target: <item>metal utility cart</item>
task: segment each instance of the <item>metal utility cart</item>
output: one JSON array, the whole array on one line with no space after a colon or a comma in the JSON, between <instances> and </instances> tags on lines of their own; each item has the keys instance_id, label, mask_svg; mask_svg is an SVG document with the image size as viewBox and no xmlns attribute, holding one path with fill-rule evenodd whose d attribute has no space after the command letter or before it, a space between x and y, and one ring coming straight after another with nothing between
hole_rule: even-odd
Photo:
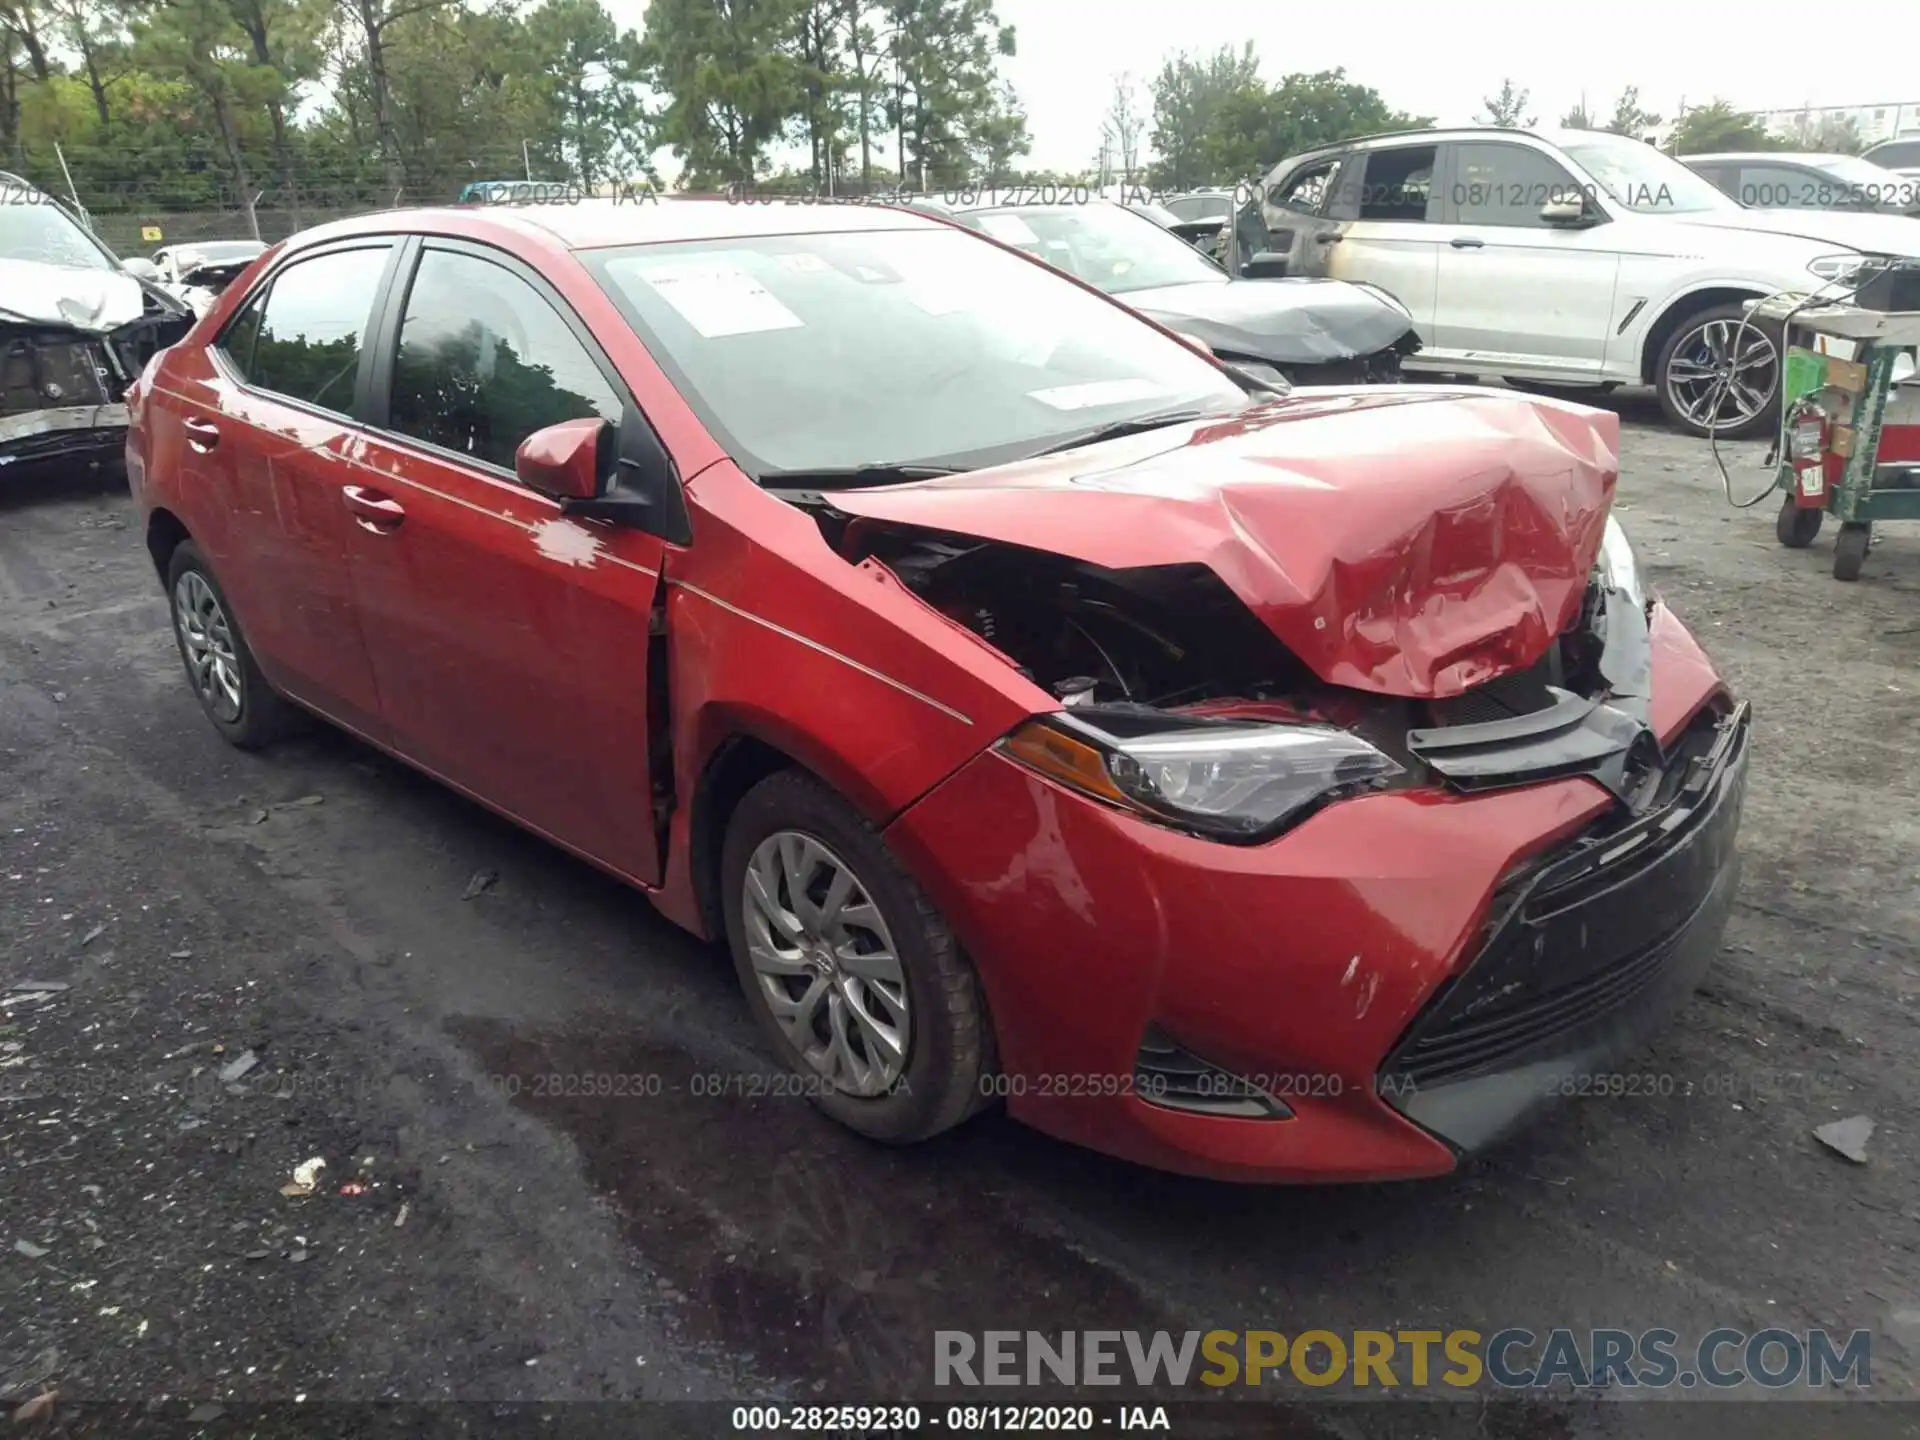
<instances>
[{"instance_id":1,"label":"metal utility cart","mask_svg":"<svg viewBox=\"0 0 1920 1440\"><path fill-rule=\"evenodd\" d=\"M1799 549L1811 544L1829 513L1839 522L1832 573L1841 581L1857 580L1872 539L1872 525L1883 520L1920 520L1920 383L1895 383L1915 377L1912 350L1920 344L1920 309L1867 308L1859 304L1808 304L1805 297L1777 297L1750 308L1753 321L1784 329L1781 428L1774 452L1776 488L1784 492L1775 528L1780 544ZM1904 290L1897 292L1902 303L1912 304Z\"/></svg>"}]
</instances>

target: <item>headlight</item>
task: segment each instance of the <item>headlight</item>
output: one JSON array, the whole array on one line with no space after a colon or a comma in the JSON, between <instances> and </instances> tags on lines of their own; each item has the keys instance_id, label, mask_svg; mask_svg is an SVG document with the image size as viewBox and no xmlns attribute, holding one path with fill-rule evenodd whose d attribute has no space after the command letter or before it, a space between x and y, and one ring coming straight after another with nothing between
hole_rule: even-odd
<instances>
[{"instance_id":1,"label":"headlight","mask_svg":"<svg viewBox=\"0 0 1920 1440\"><path fill-rule=\"evenodd\" d=\"M1609 515L1606 522L1602 545L1595 564L1603 584L1612 589L1621 590L1637 608L1644 610L1646 603L1643 581L1637 555L1623 528L1613 516Z\"/></svg>"},{"instance_id":2,"label":"headlight","mask_svg":"<svg viewBox=\"0 0 1920 1440\"><path fill-rule=\"evenodd\" d=\"M1891 262L1891 257L1872 254L1847 253L1821 256L1808 263L1807 269L1816 276L1830 283L1850 283L1886 268Z\"/></svg>"},{"instance_id":3,"label":"headlight","mask_svg":"<svg viewBox=\"0 0 1920 1440\"><path fill-rule=\"evenodd\" d=\"M1165 714L1127 721L1125 728L1141 725L1143 734L1118 735L1066 714L1028 722L1000 742L1000 751L1031 770L1096 799L1154 820L1222 840L1248 842L1268 838L1324 802L1402 774L1402 766L1360 738L1329 726L1187 719Z\"/></svg>"}]
</instances>

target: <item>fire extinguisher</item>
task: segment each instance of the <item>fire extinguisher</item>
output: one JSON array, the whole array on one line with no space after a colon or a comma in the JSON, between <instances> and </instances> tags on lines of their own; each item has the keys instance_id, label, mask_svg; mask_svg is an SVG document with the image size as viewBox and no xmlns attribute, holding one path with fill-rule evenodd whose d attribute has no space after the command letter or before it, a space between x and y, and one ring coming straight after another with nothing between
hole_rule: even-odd
<instances>
[{"instance_id":1,"label":"fire extinguisher","mask_svg":"<svg viewBox=\"0 0 1920 1440\"><path fill-rule=\"evenodd\" d=\"M1784 429L1788 451L1788 461L1795 473L1795 502L1802 509L1826 509L1829 488L1828 465L1831 458L1829 453L1832 419L1825 409L1809 397L1798 402Z\"/></svg>"}]
</instances>

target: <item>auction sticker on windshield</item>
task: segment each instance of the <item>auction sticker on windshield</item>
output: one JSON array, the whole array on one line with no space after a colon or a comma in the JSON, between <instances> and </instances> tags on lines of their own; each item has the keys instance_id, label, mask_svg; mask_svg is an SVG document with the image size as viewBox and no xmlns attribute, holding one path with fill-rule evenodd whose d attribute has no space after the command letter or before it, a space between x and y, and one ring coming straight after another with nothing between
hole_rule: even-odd
<instances>
[{"instance_id":1,"label":"auction sticker on windshield","mask_svg":"<svg viewBox=\"0 0 1920 1440\"><path fill-rule=\"evenodd\" d=\"M1039 237L1019 215L986 215L979 217L979 224L982 230L995 238L1012 245L1031 245L1039 243Z\"/></svg>"},{"instance_id":2,"label":"auction sticker on windshield","mask_svg":"<svg viewBox=\"0 0 1920 1440\"><path fill-rule=\"evenodd\" d=\"M1167 388L1148 379L1130 379L1099 381L1032 391L1028 397L1059 410L1075 410L1139 400L1162 398L1171 393Z\"/></svg>"},{"instance_id":3,"label":"auction sticker on windshield","mask_svg":"<svg viewBox=\"0 0 1920 1440\"><path fill-rule=\"evenodd\" d=\"M710 262L664 267L646 273L646 281L671 306L705 339L802 327L804 322L747 272L732 265Z\"/></svg>"}]
</instances>

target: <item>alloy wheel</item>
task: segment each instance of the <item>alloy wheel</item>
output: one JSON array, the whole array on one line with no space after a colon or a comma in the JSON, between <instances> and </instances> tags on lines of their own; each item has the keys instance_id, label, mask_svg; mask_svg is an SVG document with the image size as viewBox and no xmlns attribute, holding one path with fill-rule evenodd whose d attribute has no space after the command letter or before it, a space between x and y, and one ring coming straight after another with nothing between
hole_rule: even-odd
<instances>
[{"instance_id":1,"label":"alloy wheel","mask_svg":"<svg viewBox=\"0 0 1920 1440\"><path fill-rule=\"evenodd\" d=\"M1664 382L1675 410L1693 424L1711 432L1734 429L1758 417L1771 401L1779 381L1778 348L1763 329L1728 318L1717 318L1699 325L1679 342L1670 357Z\"/></svg>"},{"instance_id":2,"label":"alloy wheel","mask_svg":"<svg viewBox=\"0 0 1920 1440\"><path fill-rule=\"evenodd\" d=\"M240 718L244 703L243 683L230 623L216 594L200 571L188 570L181 574L174 588L174 615L192 683L201 699L215 718L228 724Z\"/></svg>"},{"instance_id":3,"label":"alloy wheel","mask_svg":"<svg viewBox=\"0 0 1920 1440\"><path fill-rule=\"evenodd\" d=\"M771 833L754 850L745 871L742 902L749 959L765 1002L788 1041L814 1071L845 1093L870 1098L886 1094L905 1069L912 1037L906 976L887 923L866 887L846 862L815 837L789 828Z\"/></svg>"}]
</instances>

